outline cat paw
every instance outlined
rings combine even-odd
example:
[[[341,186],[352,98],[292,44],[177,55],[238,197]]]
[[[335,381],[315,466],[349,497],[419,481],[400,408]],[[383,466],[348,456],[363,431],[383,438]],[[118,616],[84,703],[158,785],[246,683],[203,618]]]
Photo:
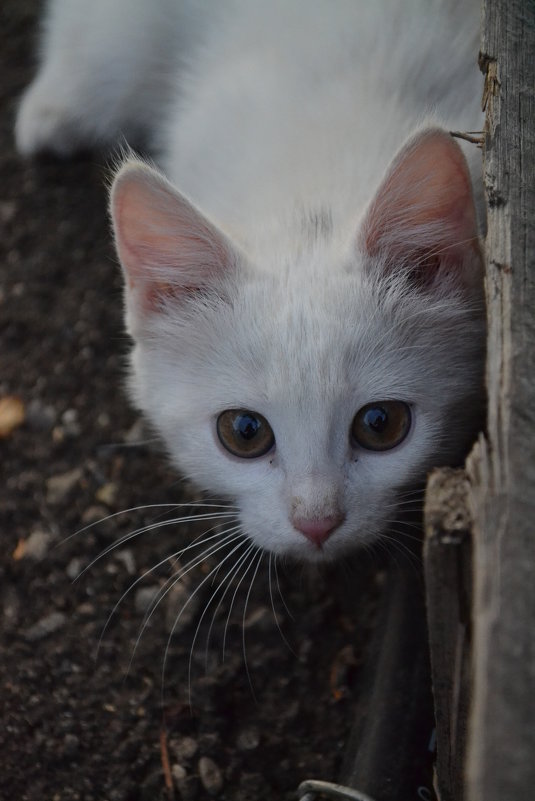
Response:
[[[24,156],[32,156],[46,152],[62,157],[69,157],[79,148],[80,140],[77,121],[74,116],[54,93],[45,90],[39,81],[31,85],[23,97],[18,112],[15,125],[15,141],[18,152]]]

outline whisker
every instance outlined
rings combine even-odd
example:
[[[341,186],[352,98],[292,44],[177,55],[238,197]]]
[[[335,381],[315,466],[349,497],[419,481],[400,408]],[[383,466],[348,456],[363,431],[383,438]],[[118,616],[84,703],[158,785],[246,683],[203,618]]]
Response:
[[[73,581],[77,581],[99,561],[117,548],[145,533],[166,527],[175,526],[186,523],[217,519],[228,517],[235,517],[235,515],[230,513],[205,513],[207,514],[185,516],[180,518],[175,518],[145,525],[139,528],[122,536],[117,540],[107,546],[82,569]]]
[[[421,527],[417,526],[412,526],[404,521],[396,520],[391,518],[388,523],[386,531],[391,532],[397,534],[401,536],[405,539],[413,542],[420,543],[422,542],[423,536],[417,536],[406,531],[402,529],[397,529],[393,526],[409,526],[421,532]]]
[[[68,535],[62,539],[59,545],[63,545],[74,537],[79,535],[105,522],[121,515],[139,511],[143,511],[149,509],[177,508],[181,504],[169,503],[161,503],[157,504],[140,505],[115,512],[105,516],[96,521],[94,521]]]
[[[277,590],[282,603],[285,610],[290,619],[293,621],[295,620],[294,616],[287,605],[283,595],[282,590],[280,584],[279,576],[277,564],[277,556],[275,553],[273,562],[275,573]]]
[[[190,595],[188,599],[176,617],[167,640],[162,666],[161,679],[162,684],[161,693],[161,701],[162,707],[164,702],[165,688],[165,679],[166,667],[172,638],[178,624],[180,618],[187,606],[204,585],[212,576],[216,568],[213,568],[205,577]],[[222,560],[221,564],[230,559],[237,550],[248,543],[243,534],[239,533],[235,538],[240,540]],[[177,581],[181,579],[179,577]]]
[[[223,579],[219,582],[205,606],[205,608],[199,620],[192,643],[192,647],[190,650],[190,667],[189,674],[191,674],[191,663],[194,646],[203,620],[210,606],[217,594],[228,580],[230,582],[238,570],[244,558],[243,554],[225,575]],[[215,616],[223,600],[230,585],[228,583],[222,596],[214,613],[214,617],[208,633],[208,640]],[[222,563],[214,567],[212,574],[212,581],[214,581],[220,568]],[[245,551],[245,556],[249,552]],[[208,641],[207,642],[207,650],[208,648]],[[207,667],[207,659],[206,664]]]
[[[268,572],[268,583],[271,606],[276,625],[282,640],[288,648],[291,653],[297,658],[297,655],[284,634],[278,619],[273,594],[273,587],[272,566],[277,557],[271,552],[269,553]]]
[[[123,593],[114,606],[107,619],[100,636],[97,648],[97,656],[104,636],[110,624],[120,605],[136,586],[144,579],[171,559],[178,558],[197,543],[193,543],[185,547],[166,557],[136,578]],[[189,564],[200,558],[199,563],[214,553],[230,541],[233,535],[233,530],[225,532],[223,540],[203,551],[201,555],[197,555]],[[149,607],[150,613],[147,619],[148,612],[145,613],[141,631],[137,638],[129,665],[129,670],[141,637],[150,618],[165,594],[158,593],[158,597],[155,602],[153,601]],[[206,539],[207,542],[221,537],[220,532]],[[184,570],[180,575],[181,578],[188,571]],[[168,585],[169,579],[164,583],[164,588]]]
[[[391,504],[388,508],[398,508],[398,509],[416,512],[423,511],[424,505],[423,500],[419,498],[413,498],[404,500],[402,499],[395,504]]]
[[[217,612],[221,605],[231,585],[230,583],[237,573],[250,551],[250,547],[239,558],[226,574],[222,580],[215,589],[205,607],[197,625],[190,652],[188,671],[188,690],[191,704],[191,680],[193,653],[196,641],[202,622],[218,592],[224,587],[224,590],[213,614],[206,641],[205,660],[205,670],[207,670],[208,664],[208,650],[210,637]]]
[[[237,593],[246,575],[250,568],[251,564],[250,562],[244,572],[233,593],[228,612],[224,629],[222,649],[222,659],[225,660],[226,645],[229,623]],[[252,542],[244,555],[246,557],[254,551],[257,550],[257,546]]]
[[[136,649],[145,630],[157,608],[170,591],[189,573],[209,558],[241,537],[238,526],[225,532],[223,538],[218,542],[211,545],[200,553],[190,559],[184,566],[180,566],[177,572],[168,577],[160,589],[156,597],[151,603],[145,613],[136,643]],[[178,552],[168,557],[165,561],[175,558],[179,559],[182,552]],[[221,536],[219,533],[208,539],[216,539]],[[188,604],[190,599],[188,599],[181,612]],[[219,564],[210,572],[212,573],[216,570]]]
[[[233,580],[239,569],[250,552],[252,548],[248,548],[247,550],[236,564],[235,569],[230,577],[227,575],[223,581],[226,581],[229,577],[229,581],[223,593],[213,614],[211,623],[207,634],[205,652],[205,663],[206,669],[208,662],[208,650],[211,634],[218,610],[221,606],[223,601],[231,587],[231,581]],[[222,658],[224,659],[224,646],[223,649],[223,654]],[[226,626],[225,631],[226,633]]]
[[[193,508],[212,508],[229,510],[234,509],[238,511],[236,506],[228,505],[213,503],[193,502],[187,503],[162,503],[139,505],[118,511],[105,516],[96,521],[94,521],[79,529],[62,539],[59,545],[63,545],[74,537],[79,535],[103,523],[122,515],[140,511],[145,511],[151,509],[164,509]]]
[[[258,558],[245,600],[242,621],[242,648],[244,660],[244,666],[253,698],[256,704],[258,704],[258,702],[254,688],[246,654],[246,626],[245,626],[247,607],[257,574],[264,555],[263,551],[259,547],[257,550]],[[251,558],[251,562],[244,574],[242,581],[246,574],[254,563],[254,554]]]
[[[407,490],[399,492],[398,497],[402,499],[406,498],[415,497],[423,497],[425,493],[425,488],[420,488],[415,489],[411,490]]]
[[[394,551],[404,558],[409,565],[414,571],[417,576],[419,573],[419,567],[421,564],[421,559],[409,548],[397,539],[387,534],[383,534],[378,541],[378,544],[382,546],[390,555]],[[400,533],[394,530],[395,535]]]

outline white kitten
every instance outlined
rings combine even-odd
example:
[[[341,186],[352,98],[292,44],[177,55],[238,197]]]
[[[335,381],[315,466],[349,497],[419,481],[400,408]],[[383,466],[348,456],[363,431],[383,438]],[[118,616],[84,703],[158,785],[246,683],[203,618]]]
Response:
[[[49,11],[42,68],[23,100],[16,126],[17,143],[23,154],[48,149],[67,154],[80,145],[112,142],[118,135],[150,137],[166,177],[133,158],[120,168],[112,188],[111,209],[118,252],[125,273],[127,326],[135,342],[130,385],[133,397],[162,435],[174,462],[204,488],[236,500],[244,532],[257,544],[276,553],[317,560],[334,558],[356,545],[375,541],[401,513],[401,492],[422,483],[431,466],[458,461],[469,443],[481,411],[485,328],[482,295],[482,264],[470,174],[460,148],[437,123],[466,130],[480,127],[476,4],[441,0],[362,0],[244,0],[180,4],[175,0],[96,1],[56,0]]]

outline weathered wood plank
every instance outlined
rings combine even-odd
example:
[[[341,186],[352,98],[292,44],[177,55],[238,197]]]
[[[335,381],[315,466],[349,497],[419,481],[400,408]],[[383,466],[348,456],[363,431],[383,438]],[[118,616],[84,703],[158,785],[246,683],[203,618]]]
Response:
[[[466,797],[471,801],[527,801],[535,796],[535,224],[535,3],[531,0],[484,0],[481,65],[486,77],[486,123],[484,157],[484,174],[488,200],[487,285],[489,324],[487,380],[489,403],[487,438],[481,437],[468,461],[473,527],[474,590],[473,615],[473,699],[467,767],[468,779]]]
[[[426,494],[424,560],[429,640],[437,738],[436,775],[440,801],[462,801],[464,785],[464,764],[470,691],[471,593],[471,521],[468,505],[469,482],[464,470],[441,469],[433,472],[429,480]]]

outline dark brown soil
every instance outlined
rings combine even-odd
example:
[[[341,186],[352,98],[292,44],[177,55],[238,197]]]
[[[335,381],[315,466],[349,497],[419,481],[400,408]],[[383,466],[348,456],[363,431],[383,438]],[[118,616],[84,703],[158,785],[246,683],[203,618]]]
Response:
[[[355,710],[356,688],[376,595],[377,570],[369,559],[349,579],[357,611],[352,619],[334,597],[339,575],[309,575],[298,566],[280,569],[280,584],[291,618],[275,586],[273,614],[266,560],[262,563],[248,599],[251,570],[239,588],[228,590],[209,630],[220,595],[202,617],[216,584],[204,579],[213,563],[203,563],[169,593],[143,627],[146,605],[177,565],[165,557],[190,541],[200,530],[189,524],[164,526],[123,542],[92,564],[101,553],[123,536],[164,518],[162,509],[142,505],[188,502],[197,497],[191,488],[179,482],[141,426],[122,389],[124,357],[128,346],[122,327],[121,280],[110,244],[106,214],[106,159],[93,156],[71,162],[23,163],[13,149],[12,127],[17,98],[31,76],[36,24],[34,3],[29,0],[4,0],[0,7],[1,99],[0,398],[20,398],[26,421],[0,440],[0,798],[12,801],[123,801],[176,798],[270,801],[294,798],[298,783],[307,778],[336,779]],[[170,637],[173,618],[197,586],[197,590]]]

